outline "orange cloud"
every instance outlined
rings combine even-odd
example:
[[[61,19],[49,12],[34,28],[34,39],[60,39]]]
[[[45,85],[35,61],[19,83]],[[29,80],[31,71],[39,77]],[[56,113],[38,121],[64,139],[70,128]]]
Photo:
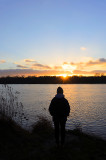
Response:
[[[79,74],[77,75],[81,74],[84,75],[88,75],[92,74],[91,75],[98,72],[99,73],[106,73],[106,60],[105,58],[101,58],[94,60],[93,61],[93,57],[92,60],[91,60],[80,62],[74,63],[76,62],[64,62],[63,65],[62,64],[64,70],[72,71],[73,74]]]
[[[93,60],[93,59],[89,61],[83,62],[79,62],[75,63],[73,62],[67,63],[69,62],[65,63],[67,62],[63,63],[64,68],[66,66],[68,69],[70,63],[70,66],[73,66],[73,70],[76,70],[74,69],[79,70],[83,70],[87,71],[90,70],[88,71],[97,70],[105,70],[106,68],[106,59],[104,58],[99,58],[101,59]]]
[[[6,61],[4,60],[0,60],[0,63],[6,63]]]
[[[102,58],[98,59],[94,61],[90,61],[87,63],[86,64],[90,66],[93,65],[97,65],[106,64],[106,59],[105,58]]]
[[[70,71],[72,74],[73,70],[77,69],[76,68],[76,64],[75,66],[73,62],[73,64],[66,62],[64,62],[62,66],[63,70]]]
[[[88,48],[83,47],[81,47],[79,48],[84,51]]]
[[[58,70],[62,70],[63,69],[62,66],[54,66],[54,69]]]
[[[54,70],[41,70],[25,69],[7,69],[5,70],[0,70],[0,74],[1,78],[3,76],[23,76],[21,75],[28,76],[49,76],[64,75],[70,75],[70,72],[68,71],[64,71],[60,70],[62,71]],[[106,70],[98,70],[88,71],[74,70],[73,73],[73,75],[83,75],[87,76],[94,75],[97,73],[102,74],[106,74]]]
[[[33,62],[37,62],[35,60],[31,59],[25,59],[24,61],[29,63]]]
[[[92,75],[93,76],[97,73],[102,74],[106,74],[106,70],[98,70],[88,71],[74,70],[73,73],[73,75],[80,75],[91,76]]]
[[[6,70],[0,70],[0,74],[1,78],[3,76],[9,76],[7,75],[12,76],[23,76],[21,75],[28,76],[54,76],[62,74],[67,74],[67,75],[71,73],[67,71],[67,72],[62,71],[50,70],[40,70],[26,69],[8,69]]]
[[[63,64],[61,65],[56,65],[52,66],[46,65],[39,63],[31,63],[35,61],[33,60],[27,59],[27,61],[22,62],[21,60],[19,64],[15,62],[17,69],[9,70],[10,69],[4,70],[0,70],[0,74],[1,76],[14,75],[38,75],[36,76],[45,75],[64,75],[62,74],[71,75],[94,75],[96,73],[102,73],[106,74],[106,60],[105,58],[101,58],[97,59],[96,60],[92,58],[88,58],[88,61],[76,62],[63,62]],[[0,61],[3,63],[5,63],[5,61],[3,60]],[[29,63],[30,64],[26,64],[28,63]]]
[[[68,62],[63,62],[63,65],[68,64]]]

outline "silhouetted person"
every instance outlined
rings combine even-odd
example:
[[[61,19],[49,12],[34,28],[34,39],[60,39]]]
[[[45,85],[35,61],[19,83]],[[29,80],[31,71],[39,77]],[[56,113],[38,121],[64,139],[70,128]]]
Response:
[[[57,93],[55,97],[52,100],[49,107],[49,111],[51,115],[52,117],[53,115],[53,119],[55,130],[55,134],[56,144],[59,145],[59,129],[60,127],[61,139],[61,145],[64,145],[65,139],[65,125],[67,120],[67,116],[69,116],[70,111],[70,107],[68,102],[64,97],[63,93],[63,89],[60,87],[57,88]]]

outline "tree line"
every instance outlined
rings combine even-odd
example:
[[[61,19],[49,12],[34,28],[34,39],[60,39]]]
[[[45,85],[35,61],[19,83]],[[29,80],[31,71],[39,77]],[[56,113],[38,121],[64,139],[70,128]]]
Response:
[[[64,78],[65,77],[57,76],[59,77],[55,76],[42,76],[38,77],[34,76],[23,77],[25,76],[20,77],[16,76],[15,77],[11,77],[7,76],[9,77],[0,77],[0,84],[106,84],[106,76],[88,76],[90,77],[82,76],[68,76]]]

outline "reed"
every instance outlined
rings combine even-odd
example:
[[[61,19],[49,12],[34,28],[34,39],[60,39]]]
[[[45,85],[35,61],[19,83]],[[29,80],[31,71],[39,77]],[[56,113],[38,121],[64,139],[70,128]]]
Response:
[[[15,121],[19,124],[22,125],[24,121],[27,121],[28,119],[24,112],[23,106],[22,102],[19,101],[19,94],[21,94],[17,91],[16,91],[10,86],[6,84],[2,84],[0,90],[0,116],[3,117],[8,117]]]

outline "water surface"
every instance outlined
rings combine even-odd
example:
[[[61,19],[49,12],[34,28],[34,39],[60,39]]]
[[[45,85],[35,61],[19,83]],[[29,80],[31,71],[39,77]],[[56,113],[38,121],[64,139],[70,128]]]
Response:
[[[28,115],[29,116],[29,120],[28,125],[30,126],[37,121],[39,115],[40,116],[45,116],[49,119],[52,120],[52,119],[48,111],[48,109],[51,99],[55,96],[57,87],[60,86],[63,88],[65,97],[66,97],[69,102],[71,109],[70,115],[67,122],[66,127],[68,129],[74,129],[76,125],[77,126],[80,126],[84,132],[92,133],[93,134],[98,135],[106,139],[106,84],[64,84],[60,85],[56,84],[26,84],[22,85],[18,84],[20,85],[11,85],[14,89],[20,92],[20,93],[19,97],[21,102],[23,103],[25,111]]]

